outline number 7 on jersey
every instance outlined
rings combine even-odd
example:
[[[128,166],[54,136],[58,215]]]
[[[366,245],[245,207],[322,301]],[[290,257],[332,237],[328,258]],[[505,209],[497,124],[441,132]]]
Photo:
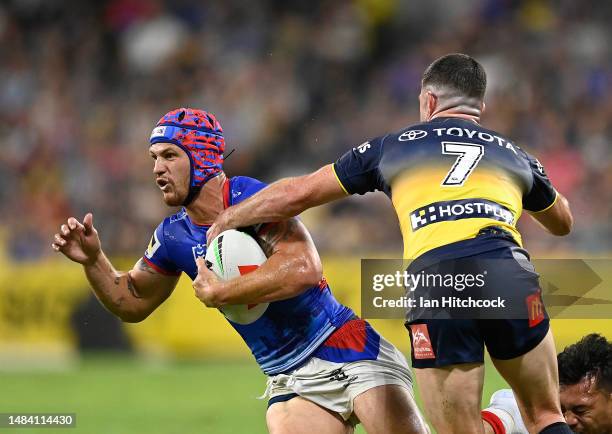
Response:
[[[442,154],[447,155],[454,155],[458,156],[454,164],[446,176],[441,185],[446,186],[462,186],[479,162],[484,154],[484,146],[479,144],[455,142],[442,142]]]

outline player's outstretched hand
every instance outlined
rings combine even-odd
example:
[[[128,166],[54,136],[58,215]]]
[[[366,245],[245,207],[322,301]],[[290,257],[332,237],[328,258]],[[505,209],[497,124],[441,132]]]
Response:
[[[192,285],[195,291],[196,297],[204,303],[208,307],[214,308],[221,307],[218,298],[218,285],[219,280],[215,273],[208,269],[203,258],[198,258],[196,262],[198,269],[198,274]]]
[[[69,218],[66,223],[61,225],[60,232],[55,234],[52,246],[53,250],[62,253],[71,260],[84,265],[89,265],[94,263],[98,257],[101,251],[101,246],[97,231],[93,225],[93,215],[89,212],[84,218],[82,223],[73,217]]]

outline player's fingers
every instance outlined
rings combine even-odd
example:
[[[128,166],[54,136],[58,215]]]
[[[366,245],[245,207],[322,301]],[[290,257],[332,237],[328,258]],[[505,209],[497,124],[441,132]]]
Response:
[[[196,263],[198,270],[198,274],[203,270],[207,270],[206,263],[205,265],[205,260],[202,258],[200,257],[196,259]]]
[[[85,233],[88,234],[93,230],[93,214],[91,213],[87,213],[84,218],[83,220],[83,224],[85,229]]]
[[[70,217],[67,221],[68,227],[72,230],[78,229],[82,229],[84,228],[82,224],[75,218],[74,217]]]
[[[61,247],[65,246],[66,245],[66,241],[60,234],[56,233],[54,237],[54,244],[56,244]]]
[[[66,236],[70,235],[70,231],[71,232],[69,228],[66,224],[62,224],[60,228],[61,233],[65,236]]]
[[[211,263],[206,261],[203,259],[201,262],[201,264],[198,269],[198,274],[207,281],[214,280],[218,280],[218,278],[216,274],[211,269],[212,265]]]
[[[215,223],[214,222],[208,230],[206,235],[207,237],[207,246],[210,246],[210,244],[217,234],[217,224]]]
[[[200,298],[200,293],[202,289],[205,284],[203,280],[199,274],[196,278],[192,283],[192,287],[194,290],[197,297]]]
[[[59,252],[60,250],[60,246],[56,245],[58,244],[52,243],[51,245],[52,249],[56,252]]]

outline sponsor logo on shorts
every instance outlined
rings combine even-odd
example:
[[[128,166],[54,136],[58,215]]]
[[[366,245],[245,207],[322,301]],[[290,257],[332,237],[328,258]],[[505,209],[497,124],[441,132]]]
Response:
[[[428,328],[426,324],[415,324],[411,325],[410,324],[412,340],[412,351],[414,359],[435,359],[436,357],[433,349],[428,331]]]
[[[400,141],[411,141],[421,139],[427,136],[427,131],[421,130],[408,130],[400,135],[398,139]]]
[[[484,199],[462,199],[460,200],[446,201],[436,202],[417,209],[410,214],[411,227],[413,232],[430,224],[445,221],[451,221],[472,218],[487,218],[503,222],[512,225],[514,221],[514,215],[509,209],[495,202]]]
[[[349,376],[341,369],[343,368],[339,368],[329,373],[329,380],[332,381],[345,382],[342,387],[346,388],[352,383],[358,379],[358,375]]]
[[[529,327],[531,328],[536,326],[540,323],[545,319],[545,310],[543,302],[541,296],[541,291],[539,288],[537,292],[526,297],[526,301],[528,312]]]

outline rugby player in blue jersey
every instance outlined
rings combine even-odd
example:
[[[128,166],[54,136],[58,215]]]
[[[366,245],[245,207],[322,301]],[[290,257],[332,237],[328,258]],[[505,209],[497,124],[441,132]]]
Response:
[[[524,209],[553,235],[566,235],[572,227],[572,216],[566,199],[554,189],[539,162],[501,134],[484,128],[480,123],[486,85],[485,71],[477,61],[464,54],[450,54],[436,60],[424,71],[419,99],[421,123],[368,141],[352,149],[335,162],[307,175],[278,181],[239,205],[221,213],[208,234],[209,240],[222,230],[292,217],[309,208],[354,194],[382,191],[391,199],[399,220],[404,241],[404,259],[417,261],[427,269],[442,266],[451,268],[466,257],[475,263],[491,260],[503,261],[503,267],[490,271],[500,277],[487,277],[487,286],[503,285],[512,288],[512,296],[521,299],[522,316],[487,320],[477,319],[435,319],[417,315],[430,313],[409,311],[406,324],[411,337],[412,361],[428,418],[439,433],[485,433],[480,411],[484,374],[484,350],[486,346],[496,368],[513,388],[529,432],[548,434],[571,432],[562,416],[559,401],[555,350],[548,317],[542,305],[537,276],[531,269],[516,223]]]
[[[53,249],[81,264],[96,295],[108,310],[126,322],[141,322],[170,296],[183,271],[193,280],[196,294],[207,306],[221,308],[227,319],[245,341],[268,380],[265,394],[268,398],[267,425],[271,433],[351,433],[356,423],[361,422],[368,433],[427,433],[427,428],[413,399],[411,371],[403,355],[350,309],[336,301],[322,275],[320,259],[308,233],[299,220],[292,219],[255,228],[268,257],[267,261],[254,271],[230,281],[220,281],[204,264],[207,231],[219,212],[240,202],[266,186],[262,182],[246,177],[227,178],[222,170],[225,143],[221,126],[212,114],[195,109],[176,109],[162,117],[150,136],[149,152],[154,161],[154,175],[167,206],[184,206],[179,212],[165,219],[155,230],[145,254],[129,272],[117,271],[104,255],[91,212],[81,222],[71,216],[54,237]],[[238,317],[232,316],[232,305],[247,305]]]

